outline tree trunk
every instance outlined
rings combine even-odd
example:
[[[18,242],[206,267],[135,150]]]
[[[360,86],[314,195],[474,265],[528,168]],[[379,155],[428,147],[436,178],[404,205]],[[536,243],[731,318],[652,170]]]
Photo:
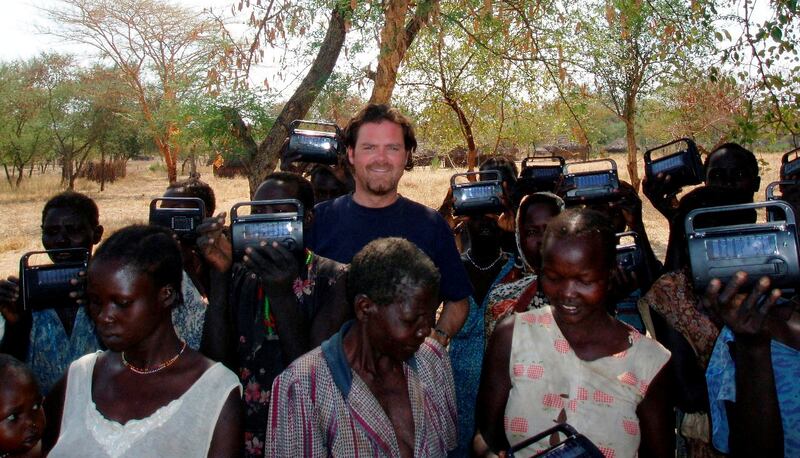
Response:
[[[377,70],[375,74],[375,82],[369,102],[374,103],[389,104],[397,78],[397,73],[407,51],[419,30],[426,24],[438,0],[424,0],[420,1],[411,20],[403,27],[409,4],[408,0],[387,1],[384,13],[384,26],[381,32],[380,51]]]
[[[11,186],[13,185],[11,177],[7,164],[3,163],[4,171],[5,171],[5,175],[7,179],[9,186]],[[12,174],[13,172],[13,165],[12,167]]]
[[[284,106],[266,137],[259,146],[254,156],[250,158],[248,173],[249,190],[252,198],[256,189],[266,176],[274,170],[279,160],[279,153],[288,133],[288,127],[291,122],[304,117],[328,79],[336,63],[344,42],[347,26],[344,18],[352,12],[349,1],[344,5],[338,5],[333,9],[328,30],[316,57],[307,74],[294,93]]]
[[[16,179],[15,187],[19,189],[21,182],[24,175],[24,163],[20,163],[18,167],[18,173]]]
[[[101,146],[100,150],[101,154],[100,171],[101,176],[100,187],[100,192],[104,191],[106,175],[105,172],[105,150],[106,149]]]
[[[471,172],[475,171],[477,164],[477,151],[471,126],[466,116],[460,107],[457,100],[448,98],[445,101],[454,111],[457,114],[461,128],[463,134],[467,143],[467,161],[468,171]],[[474,181],[474,176],[470,177],[470,181]]]
[[[637,147],[635,135],[635,128],[633,116],[625,118],[627,149],[628,149],[627,158],[627,168],[631,184],[637,192],[639,191],[640,181],[638,174],[637,157]]]

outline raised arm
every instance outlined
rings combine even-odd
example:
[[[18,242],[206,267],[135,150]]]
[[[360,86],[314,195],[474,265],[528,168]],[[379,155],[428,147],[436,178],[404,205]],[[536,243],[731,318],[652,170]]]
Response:
[[[211,359],[225,363],[229,368],[234,369],[235,346],[232,313],[230,309],[230,289],[232,258],[232,249],[230,241],[224,231],[225,213],[221,213],[212,218],[206,218],[198,228],[200,234],[197,243],[202,255],[211,268],[209,272],[210,286],[201,346],[201,352]]]

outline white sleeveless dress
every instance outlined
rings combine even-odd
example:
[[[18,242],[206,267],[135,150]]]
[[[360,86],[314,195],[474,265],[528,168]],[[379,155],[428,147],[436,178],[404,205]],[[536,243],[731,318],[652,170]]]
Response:
[[[203,457],[207,456],[216,423],[223,406],[231,391],[238,387],[241,396],[241,387],[235,374],[219,363],[213,365],[179,398],[160,408],[148,417],[129,421],[123,425],[105,418],[97,409],[91,397],[92,374],[99,352],[85,355],[71,364],[68,374],[65,401],[59,438],[49,457],[115,458],[154,457]]]

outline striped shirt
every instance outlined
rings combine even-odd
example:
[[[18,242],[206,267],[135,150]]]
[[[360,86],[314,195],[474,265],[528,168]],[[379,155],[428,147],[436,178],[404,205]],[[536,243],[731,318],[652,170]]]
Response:
[[[305,457],[334,456],[348,457],[371,456],[399,457],[400,452],[391,421],[363,380],[350,368],[344,355],[342,339],[349,326],[345,325],[342,330],[319,347],[298,359],[273,382],[268,423],[265,456],[301,456]],[[428,338],[413,357],[404,364],[415,430],[414,457],[443,457],[456,446],[457,420],[453,378],[449,358],[445,349],[434,340]]]

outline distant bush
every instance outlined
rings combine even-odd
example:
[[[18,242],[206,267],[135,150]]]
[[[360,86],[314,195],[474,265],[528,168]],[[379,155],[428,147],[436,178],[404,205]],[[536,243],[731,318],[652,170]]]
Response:
[[[127,160],[125,159],[118,159],[103,163],[92,161],[89,162],[79,175],[80,178],[84,178],[99,183],[104,180],[106,182],[111,183],[126,176]]]

